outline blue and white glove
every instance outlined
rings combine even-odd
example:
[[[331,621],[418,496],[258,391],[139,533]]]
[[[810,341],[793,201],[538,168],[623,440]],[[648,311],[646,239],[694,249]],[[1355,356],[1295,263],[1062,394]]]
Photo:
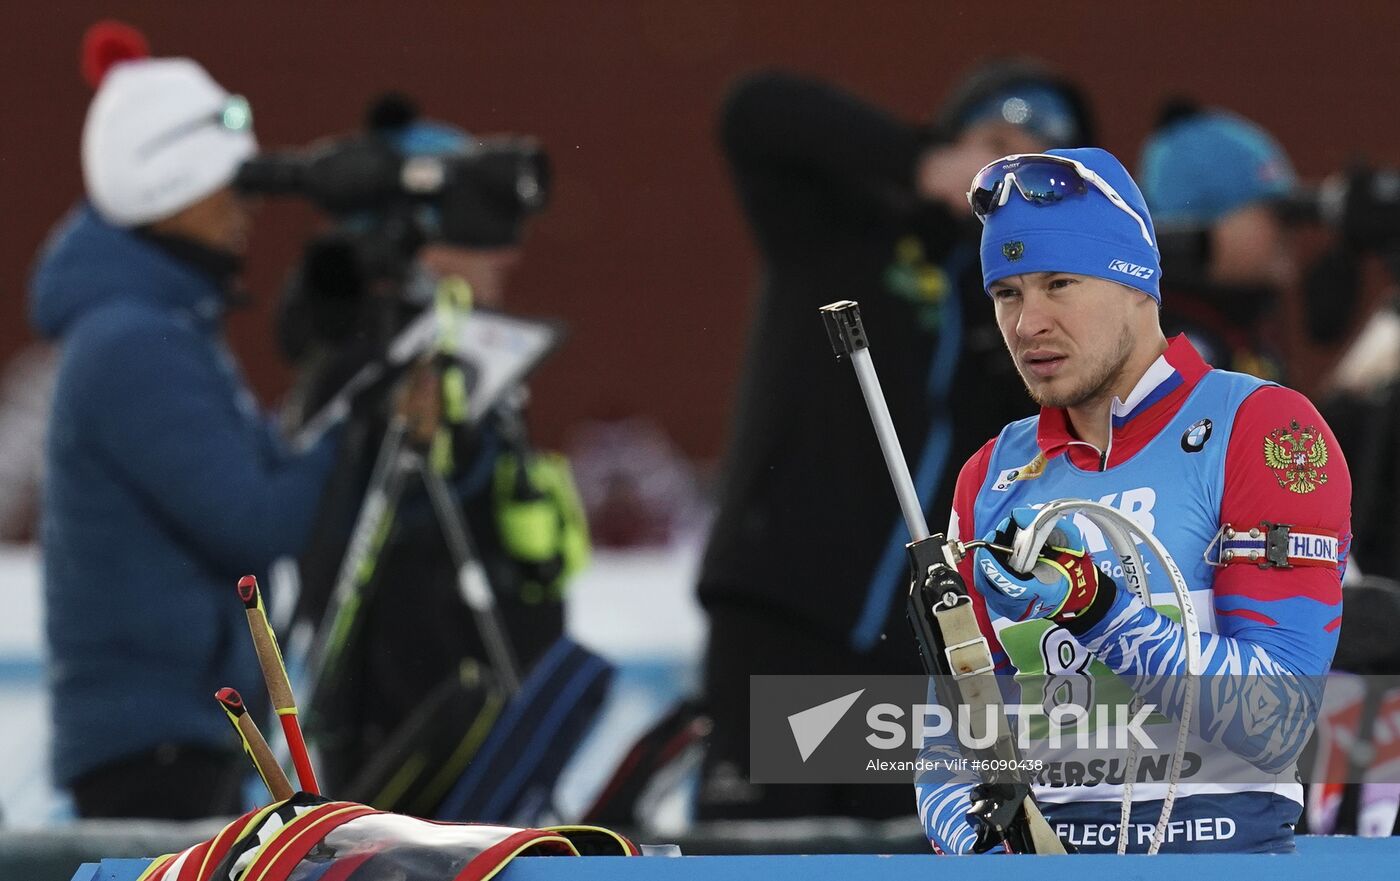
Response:
[[[1004,617],[1017,621],[1044,618],[1063,624],[1079,619],[1092,609],[1106,608],[1116,591],[1114,583],[1097,569],[1078,528],[1067,518],[1062,518],[1042,549],[1030,573],[1022,574],[1011,569],[1001,553],[984,548],[976,549],[973,560],[976,581],[989,607]],[[982,539],[1007,547],[1011,546],[1017,531],[1030,526],[1037,512],[1031,507],[1018,507]]]

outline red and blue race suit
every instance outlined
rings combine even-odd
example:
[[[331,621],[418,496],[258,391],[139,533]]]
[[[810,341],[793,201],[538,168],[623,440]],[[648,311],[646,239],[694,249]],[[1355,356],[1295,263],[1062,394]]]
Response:
[[[1278,714],[1280,705],[1316,707],[1341,624],[1341,583],[1350,535],[1350,475],[1333,434],[1308,399],[1295,391],[1206,365],[1184,337],[1176,337],[1125,401],[1112,402],[1110,442],[1103,451],[1072,436],[1065,411],[1052,409],[1010,425],[966,462],[959,477],[949,535],[964,540],[979,537],[1016,509],[1072,497],[1117,507],[1166,546],[1186,579],[1199,621],[1203,674],[1192,726],[1193,755],[1211,754],[1183,775],[1162,852],[1289,852],[1303,797],[1295,762],[1310,733],[1314,712]],[[1185,631],[1178,622],[1171,582],[1147,564],[1152,607],[1123,588],[1121,565],[1091,522],[1076,520],[1104,578],[1100,583],[1115,594],[1106,614],[1077,636],[1048,620],[1010,621],[987,608],[969,556],[960,567],[999,672],[1030,677],[1077,671],[1124,680],[1146,701],[1168,709],[1181,705],[1186,660]],[[1055,833],[1084,852],[1113,852],[1117,846],[1123,772],[1083,757],[1032,773],[1037,798]],[[969,853],[975,835],[966,818],[969,781],[927,779],[916,785],[920,816],[933,846],[946,853]],[[1167,786],[1150,773],[1135,779],[1128,851],[1146,851]],[[1269,524],[1289,526],[1287,565],[1260,567]],[[1161,768],[1163,756],[1144,755],[1144,765]],[[947,743],[928,746],[925,756],[946,753]],[[1176,741],[1167,734],[1164,755]]]

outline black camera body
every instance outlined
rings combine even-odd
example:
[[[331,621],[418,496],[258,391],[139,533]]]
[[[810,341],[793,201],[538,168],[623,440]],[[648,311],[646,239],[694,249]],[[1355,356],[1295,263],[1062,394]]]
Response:
[[[1358,249],[1382,252],[1394,249],[1400,244],[1400,170],[1358,166],[1346,172],[1330,176],[1318,187],[1301,191],[1280,207],[1285,220],[1301,223],[1320,223],[1332,229],[1348,244]]]
[[[408,97],[391,92],[370,102],[363,131],[302,149],[259,154],[242,165],[233,184],[242,193],[305,198],[337,222],[307,242],[302,259],[286,285],[277,329],[284,354],[297,362],[318,343],[336,350],[367,343],[370,350],[387,343],[427,302],[414,256],[429,241],[471,249],[507,248],[521,243],[527,220],[547,205],[552,177],[548,157],[536,141],[522,137],[471,139],[463,134],[439,152],[414,153],[400,149],[396,138],[418,120],[418,109]]]
[[[264,153],[249,160],[240,169],[233,185],[246,194],[304,197],[332,216],[346,218],[359,214],[411,216],[417,220],[421,239],[477,248],[506,247],[520,242],[526,219],[546,206],[551,173],[546,153],[530,138],[505,138],[479,141],[460,153],[403,157],[382,134],[369,132],[298,151]]]

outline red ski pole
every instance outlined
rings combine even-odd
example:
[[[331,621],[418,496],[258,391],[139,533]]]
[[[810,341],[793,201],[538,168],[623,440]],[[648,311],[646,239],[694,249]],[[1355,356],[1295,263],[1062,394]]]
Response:
[[[301,789],[312,794],[321,794],[299,723],[298,711],[284,663],[273,631],[268,621],[256,577],[247,574],[238,583],[239,595],[245,606],[250,630],[269,695],[284,731]]]

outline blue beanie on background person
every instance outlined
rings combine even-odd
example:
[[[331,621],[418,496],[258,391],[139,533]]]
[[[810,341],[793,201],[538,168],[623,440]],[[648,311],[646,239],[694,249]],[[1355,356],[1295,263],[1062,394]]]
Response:
[[[986,216],[980,243],[984,288],[990,289],[993,283],[1007,276],[1039,272],[1064,272],[1101,278],[1138,289],[1160,303],[1161,256],[1156,244],[1156,233],[1143,194],[1119,159],[1099,148],[1050,149],[1047,154],[1076,160],[1105,180],[1146,223],[1153,242],[1146,241],[1136,220],[1114,204],[1096,187],[1088,183],[1086,192],[1049,204],[1033,204],[1013,189],[1005,204]]]
[[[384,139],[397,153],[406,158],[440,156],[469,153],[479,142],[468,132],[448,123],[423,118],[416,103],[406,95],[396,92],[389,92],[377,97],[370,103],[365,116],[365,129]],[[417,208],[416,217],[430,235],[439,231],[441,220],[438,210],[425,202]],[[352,225],[366,226],[373,220],[371,215],[352,218]]]
[[[1096,128],[1089,103],[1079,86],[1039,60],[1025,56],[1000,56],[984,60],[963,74],[931,120],[930,134],[935,142],[953,142],[969,127],[985,121],[1007,123],[1029,132],[1053,147],[1085,146],[1096,143]]]
[[[384,131],[384,135],[397,151],[406,157],[433,156],[467,152],[475,142],[470,134],[449,124],[429,120],[417,119],[400,128]]]
[[[375,98],[367,108],[364,124],[366,130],[384,137],[398,152],[407,157],[430,156],[467,152],[477,141],[467,132],[450,124],[422,118],[419,108],[411,98],[399,92],[388,92]]]
[[[1234,114],[1219,109],[1184,113],[1164,123],[1145,144],[1139,165],[1142,190],[1162,226],[1203,228],[1248,205],[1286,197],[1297,187],[1297,176],[1282,146],[1262,128]]]
[[[1008,86],[968,108],[957,120],[958,126],[964,128],[985,121],[996,121],[1020,127],[1050,144],[1071,144],[1076,142],[1080,129],[1076,108],[1068,96],[1053,85],[1031,81]]]

